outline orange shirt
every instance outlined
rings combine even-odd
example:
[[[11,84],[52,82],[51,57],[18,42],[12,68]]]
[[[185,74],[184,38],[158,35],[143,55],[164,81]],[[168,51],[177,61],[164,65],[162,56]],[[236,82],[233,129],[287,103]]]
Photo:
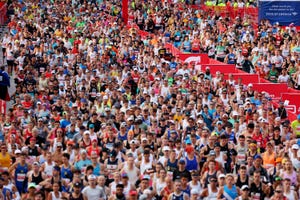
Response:
[[[262,160],[263,158],[263,167],[266,169],[268,169],[275,166],[275,153],[274,151],[271,155],[267,152],[263,153]]]

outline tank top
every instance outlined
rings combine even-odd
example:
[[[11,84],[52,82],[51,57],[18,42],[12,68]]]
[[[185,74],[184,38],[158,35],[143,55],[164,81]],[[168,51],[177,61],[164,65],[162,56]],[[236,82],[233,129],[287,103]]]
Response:
[[[217,171],[216,171],[212,174],[207,173],[207,174],[205,182],[205,186],[206,188],[208,184],[209,186],[209,180],[210,178],[214,178],[217,179]]]
[[[63,165],[61,168],[61,173],[60,171],[61,177],[61,178],[67,182],[67,183],[71,183],[69,182],[72,181],[73,174],[70,166],[69,165],[66,169]]]
[[[202,188],[200,182],[198,181],[196,185],[193,185],[192,180],[191,182],[190,180],[189,185],[191,189],[192,191],[192,189],[196,189],[198,191],[202,191]]]
[[[128,196],[131,189],[131,185],[129,181],[125,187],[124,185],[124,189],[123,192],[125,196]]]
[[[86,143],[82,138],[82,143],[84,148],[86,148],[91,145],[91,141],[90,139],[89,143]]]
[[[126,173],[128,174],[129,182],[134,185],[138,179],[137,175],[138,169],[137,167],[133,166],[133,169],[131,170],[128,169],[127,163],[126,163],[124,168]]]
[[[110,191],[112,195],[115,195],[116,193],[116,186],[118,184],[114,181],[113,181],[110,186],[110,190],[112,191]]]
[[[91,146],[90,145],[87,149],[87,152],[90,157],[93,153],[94,153],[98,155],[99,157],[100,153],[100,149],[98,147],[94,148]]]
[[[147,163],[146,164],[143,157],[142,160],[140,167],[140,170],[141,174],[145,174],[143,173],[148,169],[152,168],[152,162],[150,161]]]
[[[46,159],[44,155],[40,155],[39,158],[39,163],[42,164],[46,162]]]
[[[106,145],[106,149],[107,148],[110,150],[112,150],[115,142],[115,139],[112,140],[114,141],[110,141],[108,138]]]
[[[290,49],[288,48],[283,48],[282,51],[282,55],[283,57],[287,57],[289,55]]]
[[[1,165],[0,172],[7,171],[9,166],[11,165],[11,161],[9,153],[6,153],[4,156],[1,152],[0,154],[0,163]]]
[[[186,188],[182,190],[184,193],[188,194],[189,197],[190,195],[191,189],[189,185],[188,184]]]
[[[242,147],[239,145],[237,145],[237,158],[236,156],[237,160],[237,162],[240,166],[241,165],[246,163],[246,157],[247,149],[246,147]]]
[[[224,187],[223,196],[228,200],[235,200],[233,199],[237,198],[238,195],[236,186],[234,184],[230,190],[227,185],[224,185]]]
[[[255,184],[256,183],[251,183],[250,188],[250,194],[253,200],[264,200],[264,192],[262,190],[262,184],[260,183],[258,188]]]
[[[69,200],[83,200],[83,195],[80,193],[79,197],[75,198],[74,196],[73,198],[73,194],[70,195]]]
[[[112,160],[108,159],[107,164],[107,168],[109,171],[110,172],[108,176],[108,179],[113,179],[113,172],[115,172],[118,168],[118,159],[114,160],[116,161],[110,161]]]
[[[43,181],[42,173],[40,171],[38,175],[39,176],[34,176],[33,172],[31,176],[32,176],[32,182],[36,184],[37,185]]]
[[[25,181],[27,172],[28,172],[28,167],[27,163],[23,164],[25,165],[23,166],[19,163],[16,168],[15,171],[15,181],[17,186],[19,182],[20,183],[23,183]]]
[[[204,197],[204,200],[213,200],[217,199],[218,191],[219,191],[217,188],[217,192],[213,192],[210,185],[208,185],[208,195],[205,199]]]
[[[297,174],[294,170],[293,173],[289,175],[285,172],[284,171],[283,178],[284,179],[289,178],[291,181],[291,183],[294,187],[296,185],[297,181]]]
[[[283,193],[284,195],[287,199],[288,200],[296,200],[292,189],[291,191],[290,189],[289,193]]]
[[[48,178],[52,177],[53,167],[55,166],[55,162],[54,164],[53,160],[51,164],[48,164],[48,162],[45,162],[44,172],[45,174]]]
[[[270,155],[266,152],[265,152],[262,157],[263,159],[263,165],[266,170],[267,170],[275,166],[275,152],[274,152]]]
[[[122,141],[126,141],[127,139],[127,133],[124,133],[126,134],[122,136],[119,131],[118,136],[118,140]]]
[[[164,188],[166,186],[166,182],[162,182],[158,179],[156,182],[156,187],[157,195],[160,195],[161,192]]]
[[[37,147],[36,145],[34,148],[32,148],[28,147],[28,155],[31,156],[38,156],[39,154]]]
[[[197,160],[195,155],[193,159],[194,160],[189,160],[188,156],[187,158],[186,156],[186,169],[190,171],[197,170],[198,169],[198,165]]]
[[[244,185],[248,185],[249,181],[249,177],[250,176],[246,175],[246,179],[243,183],[241,180],[240,175],[238,175],[237,182],[236,181],[236,186],[240,188]]]
[[[58,197],[56,197],[54,193],[55,192],[51,192],[52,200],[60,200],[62,195],[60,191]]]
[[[175,162],[171,162],[170,159],[168,159],[166,168],[167,170],[167,174],[171,177],[173,177],[173,172],[177,169],[177,165],[178,161],[176,158]]]
[[[172,200],[184,200],[184,194],[182,191],[181,194],[177,196],[174,192],[172,195]]]

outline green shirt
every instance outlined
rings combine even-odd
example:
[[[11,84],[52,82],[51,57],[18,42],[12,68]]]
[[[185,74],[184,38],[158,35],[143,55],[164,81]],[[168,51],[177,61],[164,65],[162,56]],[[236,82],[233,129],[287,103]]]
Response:
[[[269,72],[269,76],[268,77],[269,81],[274,82],[272,83],[277,83],[277,78],[278,74],[277,70],[274,70],[273,72],[272,68]]]

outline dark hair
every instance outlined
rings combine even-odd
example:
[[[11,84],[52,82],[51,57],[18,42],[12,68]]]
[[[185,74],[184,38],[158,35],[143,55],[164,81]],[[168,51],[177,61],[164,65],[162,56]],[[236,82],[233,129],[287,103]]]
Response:
[[[69,160],[70,159],[70,155],[67,153],[63,153],[63,155],[61,155]]]

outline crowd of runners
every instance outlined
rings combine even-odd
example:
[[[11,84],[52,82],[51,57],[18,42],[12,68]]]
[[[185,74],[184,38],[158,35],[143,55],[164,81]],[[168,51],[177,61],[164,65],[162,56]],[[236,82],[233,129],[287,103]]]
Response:
[[[146,37],[139,36],[137,29],[127,27],[122,20],[121,1],[108,0],[104,1],[49,0],[41,1],[15,1],[9,6],[10,20],[8,25],[9,31],[1,40],[7,68],[1,70],[6,70],[17,87],[11,98],[13,105],[6,114],[0,115],[0,199],[31,200],[45,199],[96,200],[134,199],[180,200],[195,199],[258,200],[299,200],[300,140],[300,114],[297,119],[289,120],[283,101],[276,108],[267,93],[254,91],[252,84],[243,85],[241,80],[235,82],[231,75],[226,81],[221,73],[211,74],[209,66],[203,71],[196,70],[193,63],[183,63],[163,47],[168,41],[185,53],[207,53],[209,57],[231,64],[250,73],[257,73],[273,82],[284,82],[299,90],[300,82],[300,58],[294,48],[299,46],[299,34],[293,24],[286,28],[263,21],[256,31],[247,17],[231,19],[213,13],[195,9],[181,2],[159,1],[129,1],[129,17],[140,29],[151,33]]]

